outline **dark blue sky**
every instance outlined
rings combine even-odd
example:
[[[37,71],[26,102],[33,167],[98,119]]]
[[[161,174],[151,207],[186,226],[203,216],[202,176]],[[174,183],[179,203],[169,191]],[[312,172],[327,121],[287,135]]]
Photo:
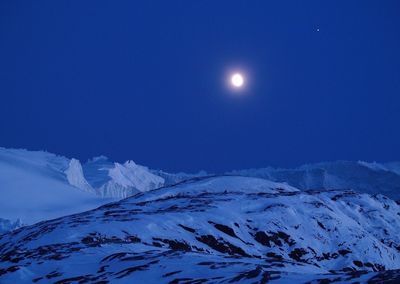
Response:
[[[147,166],[174,171],[196,171],[202,169],[214,171],[272,165],[285,167],[310,162],[342,159],[380,161],[400,160],[400,1],[214,1],[64,1],[21,1],[7,0],[0,3],[0,146],[42,149],[84,160],[95,155],[104,154],[117,161],[132,159]],[[244,92],[239,96],[228,89],[224,81],[228,71],[233,68],[245,70],[250,80]]]

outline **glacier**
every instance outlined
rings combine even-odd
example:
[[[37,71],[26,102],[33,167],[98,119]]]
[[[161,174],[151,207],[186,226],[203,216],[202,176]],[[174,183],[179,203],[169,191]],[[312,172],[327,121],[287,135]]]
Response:
[[[103,204],[132,195],[138,192],[154,189],[163,185],[164,179],[152,173],[146,167],[138,165],[131,161],[122,164],[106,162],[104,157],[92,160],[82,165],[80,161],[74,158],[70,159],[43,151],[29,151],[22,149],[12,149],[0,148],[0,217],[3,221],[0,227],[0,233],[18,227],[13,225],[17,222],[27,225],[41,221],[55,218],[95,208]]]
[[[51,219],[95,208],[102,204],[111,200],[101,198],[91,193],[82,190],[70,184],[64,172],[69,167],[69,159],[45,152],[37,152],[22,150],[7,149],[1,148],[0,151],[0,218],[8,221],[12,224],[20,220],[21,224],[31,224],[48,219]],[[5,230],[5,227],[0,230]]]

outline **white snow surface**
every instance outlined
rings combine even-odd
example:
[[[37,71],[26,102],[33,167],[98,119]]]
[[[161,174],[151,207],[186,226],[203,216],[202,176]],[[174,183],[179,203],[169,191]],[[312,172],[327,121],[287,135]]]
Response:
[[[0,226],[0,232],[17,228],[14,224],[18,220],[23,224],[32,224],[37,222],[87,210],[95,208],[110,201],[130,196],[139,192],[153,189],[164,185],[164,179],[154,174],[150,170],[131,161],[122,164],[109,162],[105,157],[99,157],[92,160],[82,166],[79,160],[73,158],[71,159],[42,151],[29,151],[22,149],[12,149],[0,148],[0,218],[4,220]],[[89,178],[88,182],[85,175]]]
[[[111,178],[113,184],[121,186],[123,188],[128,188],[132,187],[142,192],[154,189],[160,187],[164,185],[164,180],[163,178],[151,173],[148,168],[140,165],[135,164],[133,161],[128,161],[123,164],[115,163],[115,167],[109,170],[109,175]]]
[[[361,282],[382,283],[376,280],[400,280],[400,254],[400,208],[397,203],[382,195],[372,195],[346,190],[321,190],[301,191],[291,186],[256,178],[237,176],[216,176],[204,178],[196,178],[175,185],[137,194],[127,199],[107,204],[94,210],[21,228],[0,237],[0,283],[22,283],[55,281],[91,283],[105,281],[116,283],[239,283],[300,283],[333,280],[337,283]]]
[[[45,152],[35,152],[23,150],[17,150],[0,148],[0,218],[7,220],[12,223],[20,219],[23,224],[32,224],[40,221],[59,217],[91,209],[110,201],[101,198],[95,195],[82,190],[69,184],[64,172],[69,167],[69,161],[67,158],[58,156]]]

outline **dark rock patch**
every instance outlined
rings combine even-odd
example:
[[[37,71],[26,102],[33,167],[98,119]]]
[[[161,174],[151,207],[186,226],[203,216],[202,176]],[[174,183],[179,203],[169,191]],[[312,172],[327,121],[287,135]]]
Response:
[[[217,240],[214,236],[210,235],[202,235],[204,236],[197,237],[195,238],[199,241],[207,245],[213,249],[220,252],[229,254],[230,255],[235,255],[235,254],[248,257],[250,256],[241,248],[236,246],[228,242],[226,242],[222,240]]]
[[[268,234],[262,231],[259,231],[255,233],[254,237],[256,241],[265,246],[270,247],[272,243],[280,247],[283,245],[282,241],[290,246],[294,245],[296,242],[290,238],[290,236],[285,233],[281,231],[275,232],[268,232]]]
[[[192,233],[195,233],[195,229],[185,226],[181,224],[177,225],[179,226],[185,230]]]
[[[169,248],[173,250],[190,251],[192,250],[190,244],[189,246],[186,242],[182,241],[173,240],[167,239],[153,238],[153,240],[161,242],[169,245]]]
[[[237,238],[238,238],[235,233],[233,229],[228,226],[221,224],[219,224],[209,221],[210,224],[213,224],[216,229],[232,237]]]
[[[293,250],[289,253],[289,257],[290,257],[295,260],[300,262],[304,262],[305,261],[301,258],[308,253],[307,252],[305,249],[301,248],[297,248]]]
[[[174,284],[185,283],[189,283],[190,280],[192,280],[192,278],[176,278],[169,282],[169,284]]]
[[[231,280],[230,279],[229,283],[238,282],[242,280],[243,279],[250,279],[255,278],[260,275],[261,271],[262,271],[261,267],[257,266],[256,269],[248,271],[241,273],[235,277]]]
[[[14,272],[20,269],[19,266],[11,266],[6,269],[0,269],[0,276],[11,272]]]
[[[141,241],[141,239],[136,236],[132,235],[129,235],[124,238],[121,238],[114,236],[109,237],[109,236],[102,235],[96,232],[97,233],[91,233],[87,236],[81,239],[81,242],[87,246],[92,247],[98,247],[102,245],[103,244],[120,244],[133,243],[137,243]]]
[[[340,249],[342,250],[338,250],[338,253],[343,256],[345,256],[345,255],[350,253],[353,251],[346,249]]]
[[[166,278],[164,277],[168,277],[179,273],[183,271],[179,270],[177,271],[175,271],[166,273],[163,275],[162,276],[162,277]]]
[[[265,255],[268,257],[273,258],[278,260],[282,260],[283,258],[282,256],[277,254],[273,252],[269,252]]]
[[[51,279],[57,277],[62,276],[62,273],[55,271],[52,272],[46,275],[47,280],[48,279]]]
[[[317,224],[324,230],[326,230],[325,226],[319,221],[317,221]]]
[[[353,261],[354,265],[356,265],[358,267],[363,267],[364,266],[362,262],[357,260],[355,260]]]

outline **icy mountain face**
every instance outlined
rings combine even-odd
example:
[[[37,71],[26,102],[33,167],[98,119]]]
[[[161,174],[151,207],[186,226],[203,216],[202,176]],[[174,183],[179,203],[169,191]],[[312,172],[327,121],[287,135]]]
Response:
[[[132,161],[128,161],[123,164],[109,162],[107,158],[103,157],[98,157],[83,166],[83,170],[88,182],[95,189],[95,193],[103,197],[124,198],[140,192],[151,190],[160,187],[164,185],[164,179],[161,177],[154,174],[146,167],[137,164]]]
[[[93,188],[91,186],[86,180],[83,174],[83,170],[80,162],[74,158],[70,160],[69,165],[69,166],[65,172],[69,184],[88,192],[94,193],[95,192]]]
[[[280,169],[272,168],[254,169],[234,171],[230,173],[232,174],[263,178],[279,182],[283,182],[303,190],[312,189],[352,189],[361,192],[373,194],[380,193],[385,195],[395,200],[400,200],[400,163],[389,163],[385,164],[361,162],[339,161],[337,162],[331,162],[306,165],[293,169]]]
[[[154,189],[160,187],[164,184],[164,179],[158,176],[151,173],[147,167],[141,166],[136,164],[132,161],[129,161],[124,164],[115,163],[115,167],[110,170],[109,174],[112,179],[113,183],[125,188],[132,187],[142,192]]]
[[[0,216],[3,220],[1,225],[2,230],[13,229],[23,224],[30,224],[44,220],[63,216],[91,209],[110,201],[98,197],[92,193],[85,192],[70,184],[64,171],[73,173],[72,167],[76,169],[76,165],[71,167],[71,163],[69,159],[45,152],[35,152],[23,150],[17,150],[0,148]],[[74,181],[80,181],[77,177]]]
[[[109,162],[105,157],[98,157],[83,165],[76,159],[70,159],[41,151],[30,151],[19,149],[10,149],[0,148],[0,219],[2,219],[0,226],[0,232],[17,228],[21,224],[30,224],[44,220],[58,217],[91,209],[116,199],[127,197],[142,191],[150,190],[164,185],[164,179],[154,174],[148,169],[133,162],[127,162],[123,164]],[[18,226],[13,226],[18,219],[22,220]]]
[[[106,205],[94,210],[53,220],[22,228],[0,237],[0,282],[11,283],[45,282],[49,281],[62,283],[110,281],[124,283],[265,283],[270,280],[279,283],[301,283],[312,280],[325,281],[332,280],[345,282],[356,281],[399,279],[398,271],[386,271],[400,268],[400,207],[393,201],[381,195],[370,195],[347,191],[300,191],[290,186],[261,179],[231,176],[214,177],[193,179],[176,185],[138,194],[132,197]]]
[[[108,173],[114,167],[114,163],[110,161],[107,157],[103,156],[99,156],[92,159],[88,161],[82,165],[83,171],[84,176],[88,183],[94,188],[99,188],[103,185],[109,182],[111,178]]]

